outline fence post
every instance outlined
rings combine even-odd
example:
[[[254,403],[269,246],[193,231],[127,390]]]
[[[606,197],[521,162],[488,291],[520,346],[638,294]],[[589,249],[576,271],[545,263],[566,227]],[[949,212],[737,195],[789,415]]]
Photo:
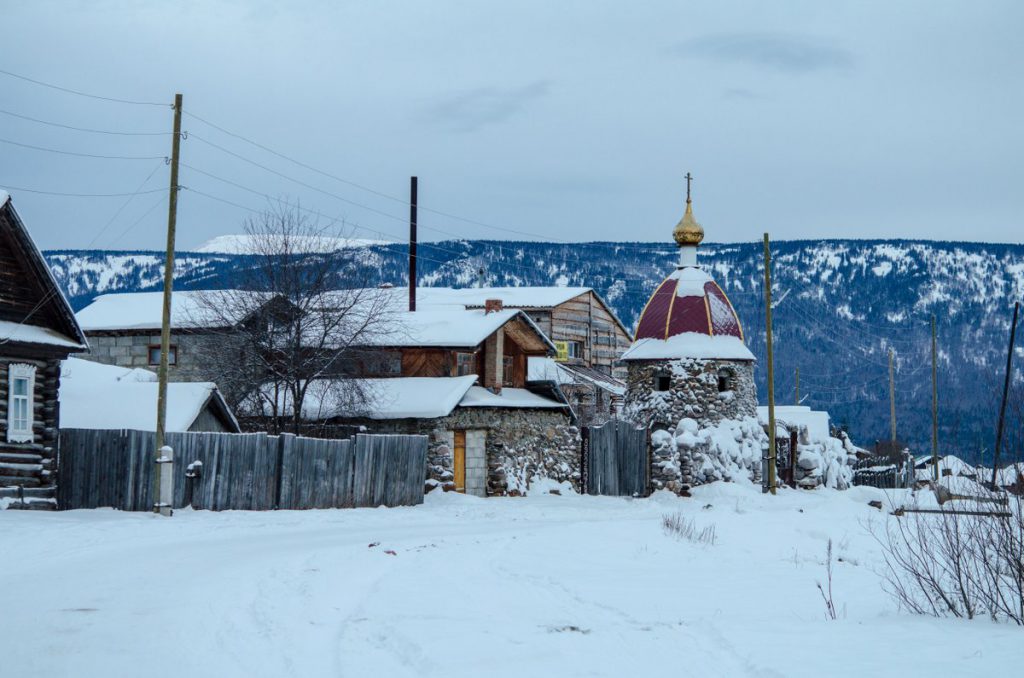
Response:
[[[288,433],[281,433],[278,437],[277,453],[275,477],[275,494],[274,509],[277,510],[281,509],[284,468],[284,458],[286,451],[290,451],[294,443],[295,435]]]
[[[170,446],[164,445],[159,450],[156,462],[156,472],[159,477],[159,494],[153,510],[168,518],[173,515],[173,503],[174,489],[173,460],[174,452]]]
[[[581,430],[581,481],[580,494],[588,494],[589,472],[588,468],[590,451],[590,427],[582,427]]]

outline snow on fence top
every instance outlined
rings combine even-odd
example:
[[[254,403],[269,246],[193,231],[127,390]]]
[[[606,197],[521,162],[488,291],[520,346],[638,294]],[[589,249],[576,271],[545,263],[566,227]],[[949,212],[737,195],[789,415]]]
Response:
[[[775,406],[776,423],[784,425],[807,428],[809,440],[816,442],[826,441],[830,436],[829,414],[824,411],[815,411],[806,406]],[[764,426],[768,426],[768,406],[760,406],[757,408],[759,422]]]

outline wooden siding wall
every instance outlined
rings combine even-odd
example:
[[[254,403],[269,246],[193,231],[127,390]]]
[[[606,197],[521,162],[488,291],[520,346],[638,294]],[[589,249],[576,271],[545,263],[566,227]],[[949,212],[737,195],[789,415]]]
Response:
[[[579,341],[583,349],[583,356],[576,362],[593,367],[604,367],[614,374],[625,372],[622,368],[616,368],[616,362],[631,343],[631,338],[620,326],[604,306],[600,303],[591,291],[563,303],[552,309],[548,318],[542,318],[540,324],[553,341]],[[536,318],[538,314],[530,313]]]
[[[60,361],[55,359],[40,360],[9,356],[0,356],[0,487],[24,487],[35,488],[51,486],[56,468],[58,413],[58,395],[60,379]],[[8,366],[14,362],[36,366],[33,407],[33,442],[7,443],[9,379]]]

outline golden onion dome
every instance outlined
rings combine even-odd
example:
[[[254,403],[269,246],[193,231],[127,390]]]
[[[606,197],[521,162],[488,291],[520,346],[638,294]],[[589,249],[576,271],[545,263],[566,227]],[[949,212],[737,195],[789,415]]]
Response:
[[[700,244],[704,237],[704,231],[702,227],[696,220],[693,214],[691,201],[688,199],[686,203],[686,207],[684,215],[673,231],[673,236],[675,241],[679,247],[688,246],[696,246]]]

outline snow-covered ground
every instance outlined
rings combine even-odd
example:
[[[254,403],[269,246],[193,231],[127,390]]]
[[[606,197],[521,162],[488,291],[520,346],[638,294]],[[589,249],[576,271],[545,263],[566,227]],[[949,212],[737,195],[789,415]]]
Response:
[[[865,525],[887,519],[866,502],[886,496],[878,490],[783,492],[772,499],[751,486],[717,483],[697,489],[691,500],[660,495],[642,500],[538,494],[518,499],[486,499],[433,493],[422,507],[295,512],[178,512],[172,519],[102,510],[46,514],[0,510],[0,675],[13,677],[350,676],[958,676],[1013,675],[1024,659],[1020,628],[979,621],[936,620],[900,613],[879,586],[880,552]],[[718,543],[702,547],[664,533],[661,516],[679,511],[701,528],[714,524]],[[831,537],[835,548],[834,595],[840,619],[828,622],[816,582],[824,580],[826,543]]]

